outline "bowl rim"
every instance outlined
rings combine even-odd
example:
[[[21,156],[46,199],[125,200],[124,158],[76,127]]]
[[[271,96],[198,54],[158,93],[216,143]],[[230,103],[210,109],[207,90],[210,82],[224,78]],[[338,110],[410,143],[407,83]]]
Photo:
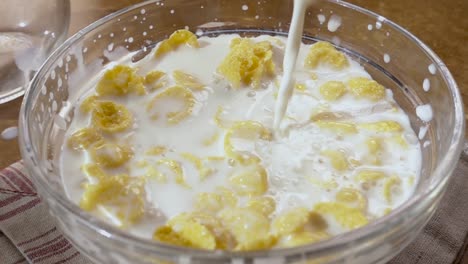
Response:
[[[462,151],[465,125],[465,120],[463,110],[463,102],[457,84],[447,67],[437,55],[425,44],[407,30],[395,23],[376,13],[352,4],[338,0],[326,0],[326,1],[378,19],[402,34],[418,45],[436,65],[441,73],[454,101],[454,112],[455,128],[451,135],[450,147],[440,163],[432,173],[439,175],[431,184],[429,188],[413,196],[389,214],[374,221],[363,227],[341,234],[330,239],[315,243],[292,248],[282,248],[265,250],[236,252],[230,251],[215,251],[175,246],[137,237],[129,233],[112,226],[82,210],[74,203],[62,195],[56,192],[40,177],[32,177],[35,183],[45,190],[46,197],[52,199],[67,211],[76,216],[78,221],[95,232],[108,239],[111,243],[130,242],[132,247],[150,253],[158,253],[164,256],[178,256],[182,254],[197,258],[203,258],[209,260],[217,260],[231,258],[282,258],[288,256],[308,254],[316,254],[320,256],[330,249],[338,249],[362,240],[364,241],[397,224],[402,221],[401,213],[408,211],[418,206],[426,197],[443,191],[449,179]],[[30,87],[26,92],[21,107],[19,119],[19,142],[21,154],[29,173],[45,175],[47,172],[44,167],[37,164],[37,154],[31,143],[28,120],[29,116],[30,101],[34,99],[40,90],[39,84],[41,79],[46,76],[45,72],[56,63],[57,59],[68,50],[70,46],[81,39],[88,33],[117,17],[131,11],[154,3],[161,2],[161,0],[148,0],[119,10],[100,19],[80,30],[62,44],[52,54],[43,64],[31,82]]]

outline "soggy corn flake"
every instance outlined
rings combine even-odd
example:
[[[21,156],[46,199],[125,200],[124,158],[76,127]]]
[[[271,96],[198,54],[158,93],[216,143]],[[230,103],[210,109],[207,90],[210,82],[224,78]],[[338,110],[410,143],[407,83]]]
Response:
[[[400,178],[396,176],[392,176],[385,181],[383,189],[383,194],[387,203],[391,204],[393,199],[393,190],[398,187],[399,187],[401,183],[401,179]]]
[[[194,91],[200,91],[204,89],[205,85],[202,84],[200,80],[199,80],[195,77],[189,74],[179,70],[175,70],[173,73],[173,77],[177,85],[188,88]]]
[[[123,165],[133,156],[133,152],[128,146],[115,144],[111,143],[105,143],[101,144],[98,144],[92,147],[89,152],[91,159],[97,164],[105,168],[115,168]]]
[[[126,95],[130,93],[134,93],[138,95],[142,95],[145,94],[145,91],[143,83],[143,78],[137,74],[135,69],[131,67],[123,65],[118,65],[113,68],[105,72],[103,76],[98,83],[96,87],[96,91],[99,96],[110,95],[114,95],[121,96]]]
[[[270,197],[266,196],[257,196],[252,198],[247,202],[246,207],[247,208],[261,213],[266,216],[269,216],[275,211],[276,207],[276,203],[274,199]]]
[[[227,227],[227,228],[233,235],[237,243],[235,250],[254,250],[267,249],[273,246],[276,242],[276,238],[269,233],[270,227],[270,222],[268,218],[259,212],[245,208],[236,208],[232,209],[225,209],[220,214],[220,218]]]
[[[132,125],[133,119],[133,115],[124,105],[115,103],[110,101],[97,102],[92,113],[92,125],[101,130],[105,132],[113,133],[117,132],[121,132],[127,129]]]
[[[317,68],[320,64],[324,64],[329,66],[335,69],[339,70],[349,66],[348,60],[344,54],[333,47],[333,45],[328,42],[320,41],[312,45],[306,58],[304,63],[305,67],[312,68]]]
[[[368,130],[378,132],[401,132],[403,129],[401,125],[398,122],[394,121],[388,120],[386,121],[380,121],[369,123],[364,123],[359,125],[359,127]]]
[[[262,79],[264,77],[272,76],[275,72],[275,65],[273,61],[273,55],[272,46],[268,41],[264,41],[255,43],[253,40],[244,38],[237,38],[232,40],[231,45],[231,49],[229,53],[222,62],[218,68],[218,72],[221,74],[231,83],[234,88],[238,88],[242,85],[250,85],[255,88],[259,87]]]
[[[329,159],[332,166],[335,170],[342,171],[347,170],[349,167],[349,163],[345,154],[343,151],[335,150],[324,150],[323,152],[322,150],[322,155],[326,156]]]
[[[267,191],[268,187],[267,173],[265,169],[260,165],[256,165],[252,166],[253,167],[243,169],[240,173],[234,175],[229,178],[229,182],[231,187],[240,195],[262,195]]]
[[[319,127],[328,130],[332,131],[336,133],[345,134],[354,134],[358,132],[358,131],[355,124],[345,122],[325,121],[320,120],[316,122],[315,122]]]
[[[191,115],[193,108],[195,104],[195,99],[191,91],[187,88],[179,86],[173,86],[156,95],[148,104],[146,108],[148,112],[161,100],[165,98],[175,98],[181,100],[185,106],[179,111],[166,113],[167,123],[172,124],[177,124],[186,118]]]
[[[156,49],[154,54],[155,58],[159,58],[163,55],[175,50],[180,46],[187,45],[194,48],[198,48],[199,44],[196,35],[191,32],[187,30],[178,30],[171,34],[169,38],[160,42]]]
[[[336,81],[328,81],[319,87],[320,92],[323,97],[327,100],[332,101],[334,101],[342,97],[346,92],[346,88],[344,84],[344,83]]]
[[[224,148],[227,156],[232,158],[238,161],[242,164],[249,164],[258,162],[258,157],[255,156],[249,153],[243,153],[236,151],[234,147],[232,142],[232,138],[240,138],[254,141],[255,140],[272,140],[272,134],[270,130],[265,127],[260,123],[255,121],[238,121],[233,124],[226,134],[224,138]]]
[[[324,202],[318,203],[314,206],[314,211],[320,214],[325,215],[329,215],[333,216],[338,223],[343,227],[348,229],[352,229],[364,226],[368,223],[368,220],[361,210],[357,208],[350,207],[341,203],[335,202]]]
[[[165,73],[161,71],[151,71],[145,76],[144,83],[147,85],[151,91],[159,89],[165,86],[166,84],[165,80],[164,82]]]
[[[125,174],[121,174],[117,175],[109,175],[99,178],[99,182],[95,184],[85,184],[82,198],[79,205],[83,209],[90,212],[100,205],[109,206],[113,206],[117,208],[117,216],[125,223],[134,223],[140,220],[144,213],[145,209],[144,194],[145,196],[144,185],[144,180],[137,177],[131,177]]]
[[[68,138],[67,142],[67,146],[75,150],[86,149],[92,145],[99,142],[103,140],[103,138],[99,131],[94,128],[91,128],[87,127],[89,128],[84,128],[79,130],[75,132]]]
[[[376,81],[362,77],[358,77],[348,80],[348,84],[350,91],[355,97],[368,99],[374,101],[382,100],[385,96],[385,88],[381,85],[376,82]]]

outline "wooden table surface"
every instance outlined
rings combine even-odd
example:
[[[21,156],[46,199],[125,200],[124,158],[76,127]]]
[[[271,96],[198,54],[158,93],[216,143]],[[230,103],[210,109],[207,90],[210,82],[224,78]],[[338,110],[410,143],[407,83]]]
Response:
[[[353,3],[373,11],[393,21],[407,29],[423,41],[439,55],[451,71],[460,88],[465,104],[468,103],[468,17],[468,0],[448,0],[444,1],[436,0],[348,0]],[[137,0],[71,0],[72,10],[70,32],[72,34],[94,21],[108,14],[131,4],[141,2]],[[19,110],[22,97],[12,102],[0,105],[0,131],[8,127],[17,125]],[[0,139],[0,169],[20,159],[19,151],[16,140],[5,141]],[[468,252],[457,263],[468,264]]]

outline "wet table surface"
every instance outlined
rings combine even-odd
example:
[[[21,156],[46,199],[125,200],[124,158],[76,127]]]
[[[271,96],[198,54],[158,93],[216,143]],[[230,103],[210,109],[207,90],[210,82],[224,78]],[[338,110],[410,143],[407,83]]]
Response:
[[[468,102],[468,64],[466,60],[468,56],[468,17],[466,13],[468,6],[468,0],[449,0],[445,1],[435,0],[376,0],[372,1],[366,0],[348,0],[350,2],[375,12],[393,21],[407,29],[420,39],[436,52],[447,65],[458,84],[466,106]],[[136,0],[71,0],[71,16],[70,35],[94,21],[106,15],[122,8],[142,1]],[[17,126],[19,110],[22,98],[0,105],[0,131],[13,126]],[[0,167],[2,168],[20,159],[17,139],[7,141],[0,139]],[[456,263],[468,264],[468,249],[457,258]]]

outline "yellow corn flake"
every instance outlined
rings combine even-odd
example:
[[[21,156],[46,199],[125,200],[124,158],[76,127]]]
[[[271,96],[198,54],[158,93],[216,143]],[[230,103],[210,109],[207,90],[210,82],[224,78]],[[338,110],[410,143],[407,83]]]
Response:
[[[153,235],[153,240],[159,241],[168,244],[184,247],[191,247],[191,243],[183,238],[169,226],[164,225],[156,229],[156,230]]]
[[[104,144],[99,144],[92,147],[89,152],[91,159],[97,164],[103,167],[108,168],[115,168],[121,166],[129,160],[130,160],[133,155],[133,151],[127,146],[110,143],[102,143]]]
[[[341,113],[337,112],[333,112],[323,111],[319,110],[319,111],[312,114],[310,120],[315,122],[318,121],[335,121],[349,117],[348,115]]]
[[[276,217],[272,222],[271,227],[273,234],[278,236],[282,236],[294,233],[294,232],[302,230],[309,220],[309,213],[308,209],[301,207],[291,209],[291,210]]]
[[[209,228],[200,223],[189,214],[185,213],[176,216],[168,221],[167,225],[171,227],[178,235],[181,238],[185,241],[187,241],[190,247],[205,249],[216,249],[216,239],[214,235]]]
[[[193,108],[195,104],[195,99],[190,89],[179,86],[174,86],[169,88],[157,95],[148,103],[147,107],[147,111],[149,111],[156,105],[158,101],[164,98],[176,98],[180,100],[184,103],[184,107],[180,111],[174,112],[170,112],[166,114],[167,122],[169,124],[177,124],[189,116],[192,112]]]
[[[229,128],[232,124],[229,122],[225,120],[223,120],[222,115],[224,111],[224,109],[222,106],[218,106],[217,110],[214,116],[214,121],[217,126],[224,129]]]
[[[320,41],[312,45],[306,58],[304,63],[305,67],[311,68],[315,68],[322,64],[328,65],[336,69],[342,69],[349,66],[348,60],[344,54],[336,49],[333,45],[328,42]]]
[[[375,155],[379,153],[382,149],[383,148],[381,140],[378,138],[369,138],[366,142],[366,143],[369,153]]]
[[[372,185],[375,185],[377,182],[378,181],[387,177],[385,173],[380,171],[366,170],[361,170],[363,171],[359,171],[356,175],[355,178],[358,182],[365,183]]]
[[[348,85],[351,92],[355,97],[368,99],[373,101],[377,101],[385,98],[385,88],[374,80],[369,79],[362,77],[357,77],[349,80]]]
[[[235,151],[231,141],[233,137],[235,137],[250,140],[272,140],[272,134],[270,130],[265,127],[260,123],[255,121],[238,121],[233,124],[226,134],[224,140],[224,148],[227,156],[233,159],[238,161],[242,164],[249,164],[258,162],[259,158],[250,153],[243,153]]]
[[[348,169],[349,167],[349,163],[346,156],[344,155],[346,154],[341,151],[335,150],[325,150],[321,152],[321,154],[327,157],[330,161],[333,168],[338,171],[344,171]]]
[[[255,88],[259,87],[262,79],[265,76],[273,76],[275,72],[275,65],[273,61],[273,51],[271,43],[267,41],[264,41],[256,43],[253,40],[245,38],[237,38],[232,40],[230,48],[231,49],[218,68],[218,72],[224,76],[231,84],[235,88],[239,88],[241,84],[250,85]]]
[[[82,166],[82,168],[83,172],[87,174],[89,176],[93,177],[97,179],[103,179],[103,178],[108,176],[102,169],[101,167],[96,164],[92,163],[90,164],[86,164]]]
[[[199,193],[196,198],[195,203],[195,207],[197,211],[205,212],[210,213],[216,213],[220,211],[224,206],[223,199],[221,195],[216,193]]]
[[[67,146],[72,149],[77,150],[90,148],[89,147],[94,144],[102,141],[103,139],[102,135],[94,128],[83,128],[73,133],[67,141]]]
[[[229,179],[230,186],[240,195],[261,195],[265,193],[268,189],[268,185],[267,172],[261,165],[257,164],[253,166],[238,174],[233,175]]]
[[[340,190],[339,190],[336,195],[336,201],[342,203],[347,204],[353,207],[358,208],[364,212],[367,208],[367,199],[359,190],[352,188],[344,188]]]
[[[88,97],[81,103],[80,110],[84,113],[88,113],[92,111],[94,109],[95,105],[95,104],[98,100],[98,96],[94,95]]]
[[[237,208],[233,209],[227,209],[220,212],[220,218],[228,229],[233,235],[237,243],[235,250],[257,250],[270,248],[276,243],[276,239],[269,234],[270,222],[268,218],[261,213],[251,209],[241,208]]]
[[[108,101],[97,102],[92,114],[92,124],[97,128],[103,131],[111,133],[120,132],[124,131],[131,126],[133,121],[133,117],[130,111],[123,105]]]
[[[196,210],[201,212],[214,214],[225,208],[235,207],[237,204],[237,196],[230,190],[223,188],[219,188],[216,192],[210,193],[203,192],[198,194],[195,200],[195,206]]]
[[[204,89],[205,85],[202,84],[200,80],[199,80],[195,77],[189,74],[183,72],[179,70],[175,70],[173,73],[173,77],[177,85],[188,88],[194,91],[200,91]]]
[[[295,247],[299,246],[318,242],[322,240],[324,240],[330,237],[330,236],[327,232],[323,231],[312,232],[308,231],[302,231],[304,232],[300,232],[294,233],[289,235],[282,241],[281,246],[286,248],[291,247]]]
[[[145,173],[145,176],[149,179],[157,181],[157,182],[162,184],[167,183],[167,176],[162,173],[153,166],[148,166]]]
[[[165,86],[167,82],[163,81],[163,78],[166,74],[164,72],[160,71],[151,71],[145,76],[145,80],[144,81],[147,86],[149,86],[151,91],[159,89]]]
[[[246,208],[259,212],[266,216],[270,216],[275,210],[276,206],[276,203],[274,199],[270,197],[265,196],[262,196],[258,197],[254,197],[249,200],[246,205]]]
[[[317,80],[318,79],[318,75],[316,73],[312,72],[309,74],[309,75],[312,80]]]
[[[393,209],[391,208],[385,208],[383,214],[384,216],[390,214],[391,213]]]
[[[144,168],[148,166],[149,164],[147,160],[139,160],[141,161],[137,161],[135,164],[136,167],[139,168]]]
[[[199,173],[200,178],[201,180],[205,180],[208,177],[214,173],[214,170],[210,168],[208,168],[203,164],[203,160],[200,158],[190,153],[181,153],[181,156],[192,163],[195,167]]]
[[[394,176],[389,178],[384,182],[383,191],[384,197],[387,202],[387,203],[391,204],[393,199],[392,198],[393,189],[401,185],[401,180],[399,177],[395,176]]]
[[[363,123],[358,126],[361,128],[363,128],[370,131],[381,132],[401,132],[403,129],[401,125],[398,122],[394,121],[389,120],[385,121],[380,121],[368,123]]]
[[[317,179],[314,177],[308,177],[309,181],[316,186],[319,187],[329,190],[327,189],[335,189],[338,187],[338,183],[333,179],[325,181]]]
[[[415,176],[413,175],[407,178],[409,179],[406,181],[408,181],[408,185],[413,186],[415,182]]]
[[[406,149],[408,148],[408,144],[403,134],[397,134],[399,135],[395,135],[389,138],[391,142],[393,142],[395,143],[404,149]]]
[[[168,168],[173,172],[175,176],[175,180],[177,184],[181,185],[181,186],[189,188],[185,180],[185,176],[184,175],[183,170],[179,162],[175,161],[176,160],[168,159],[164,158],[157,161],[157,164],[160,165],[164,165]]]
[[[191,32],[187,30],[178,30],[171,34],[169,38],[160,42],[156,49],[154,54],[155,58],[159,58],[163,55],[175,50],[179,47],[183,45],[187,45],[194,48],[198,48],[199,44],[196,35]]]
[[[135,177],[131,177],[125,174],[118,175],[110,176],[100,178],[98,184],[86,184],[79,206],[84,210],[89,211],[94,210],[98,205],[109,206],[115,206],[118,208],[117,215],[124,223],[134,223],[141,219],[145,211],[144,198],[144,189],[145,181],[141,178]]]
[[[307,90],[307,86],[306,88],[305,84],[304,84],[299,83],[295,85],[295,89],[298,91],[303,92]]]
[[[342,227],[350,229],[358,228],[367,224],[368,220],[361,210],[356,208],[350,207],[341,203],[335,202],[323,202],[315,205],[314,210],[318,213],[322,215],[332,215],[335,219]]]
[[[346,88],[343,82],[335,81],[328,81],[319,87],[320,92],[323,97],[324,98],[329,101],[334,101],[342,97],[346,92]]]
[[[214,144],[219,138],[219,132],[216,131],[212,136],[203,140],[202,143],[205,146],[210,146]]]
[[[155,147],[150,147],[145,153],[145,155],[154,156],[158,156],[164,154],[167,150],[167,148],[163,146],[153,146]]]
[[[136,93],[137,95],[141,95],[145,94],[145,90],[143,84],[143,78],[137,74],[135,69],[131,67],[123,65],[118,65],[113,68],[105,72],[103,76],[97,84],[96,91],[99,96],[108,95],[115,95],[119,96],[126,95],[130,93]]]
[[[328,121],[324,121],[318,120],[320,121],[315,122],[319,127],[325,129],[330,130],[336,133],[345,134],[354,134],[358,132],[358,131],[355,124],[343,122]]]

